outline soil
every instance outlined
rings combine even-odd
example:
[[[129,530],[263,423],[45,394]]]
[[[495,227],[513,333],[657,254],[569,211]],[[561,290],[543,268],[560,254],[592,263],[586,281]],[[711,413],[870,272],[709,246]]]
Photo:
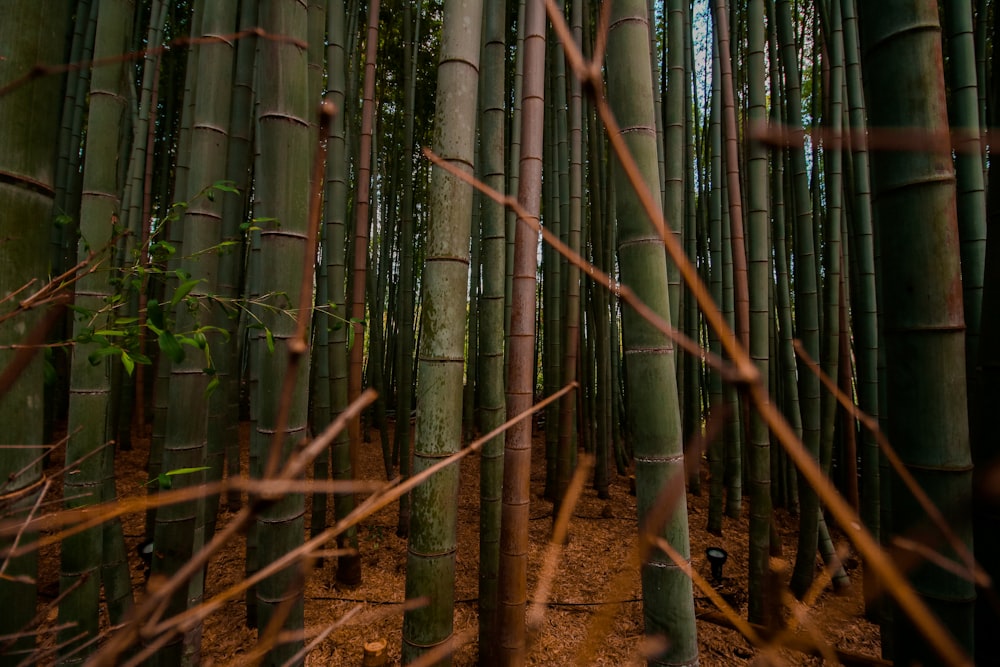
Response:
[[[645,665],[639,571],[628,563],[637,541],[636,498],[629,493],[629,479],[617,476],[612,480],[610,500],[600,500],[593,488],[586,489],[574,511],[568,541],[561,553],[544,619],[529,647],[527,665]],[[398,504],[392,504],[364,521],[358,529],[364,582],[354,589],[337,588],[334,562],[328,560],[314,570],[305,585],[306,630],[314,635],[353,610],[352,618],[318,645],[308,656],[306,665],[361,665],[364,643],[380,639],[387,639],[390,664],[399,664],[405,577],[406,541],[396,536]],[[454,654],[455,666],[476,665],[479,497],[479,457],[473,454],[461,462],[454,624],[456,633],[466,633],[469,641]],[[864,619],[860,566],[853,556],[846,559],[852,587],[845,593],[823,592],[801,624],[821,636],[828,646],[872,658],[880,655],[879,628]],[[704,553],[708,546],[721,546],[729,553],[723,580],[715,586],[743,618],[747,612],[747,507],[740,519],[724,518],[723,537],[712,536],[704,530],[708,511],[707,482],[704,495],[687,494],[693,567],[707,580],[712,575]],[[756,664],[819,665],[823,659],[787,649],[758,651],[737,632],[706,620],[717,610],[706,595],[695,588],[701,666],[707,667]],[[242,664],[256,641],[257,631],[246,629],[244,600],[240,595],[206,621],[202,644],[202,665]],[[533,462],[528,583],[529,601],[535,598],[542,559],[553,526],[552,504],[542,498],[544,481],[543,434],[536,429]],[[146,495],[148,437],[134,437],[134,449],[116,454],[119,497]],[[233,541],[209,566],[206,598],[244,579],[244,544],[241,538]],[[137,596],[145,589],[144,567],[135,550],[144,536],[144,514],[136,513],[122,518]],[[58,550],[54,546],[41,552],[39,587],[42,600],[53,600],[58,590]],[[381,479],[384,475],[378,432],[372,430],[370,442],[361,446],[359,479]],[[775,516],[785,558],[794,558],[797,518],[777,509]],[[598,631],[597,651],[579,653],[589,629],[602,610],[610,612],[610,623]],[[219,518],[220,528],[234,516],[223,508]],[[247,429],[245,423],[240,431],[245,444]],[[58,470],[58,456],[50,464]]]

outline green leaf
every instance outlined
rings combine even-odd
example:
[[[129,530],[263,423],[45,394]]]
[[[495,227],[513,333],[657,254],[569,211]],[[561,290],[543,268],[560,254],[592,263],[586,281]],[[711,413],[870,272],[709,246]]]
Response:
[[[174,293],[171,299],[170,304],[171,306],[175,306],[190,293],[194,286],[203,281],[200,279],[196,279],[194,280],[188,280],[180,285]]]
[[[135,364],[134,360],[131,358],[126,350],[121,350],[121,360],[124,368],[128,375],[132,376],[134,370]]]
[[[161,350],[169,359],[175,363],[180,363],[185,358],[185,353],[181,345],[170,331],[160,331],[158,338],[158,343]]]
[[[190,474],[210,469],[207,465],[198,467],[181,468],[168,471],[160,474],[167,476],[173,476]]]
[[[269,353],[273,354],[275,349],[273,335],[270,329],[265,329],[266,342]]]
[[[91,365],[95,366],[99,364],[101,360],[108,356],[117,354],[120,352],[119,348],[109,346],[96,349],[88,354],[88,361]]]
[[[130,357],[135,363],[145,365],[151,365],[151,359],[146,355],[132,351],[128,353]]]
[[[67,307],[74,312],[80,315],[87,317],[93,316],[93,311],[89,309],[73,304],[67,304]]]
[[[214,376],[210,381],[207,386],[204,393],[204,398],[208,399],[220,385],[220,381],[218,377]]]
[[[147,303],[147,320],[150,325],[150,328],[156,333],[158,333],[165,328],[163,311],[157,299],[150,299]]]
[[[150,245],[150,253],[154,255],[167,256],[171,256],[176,253],[176,248],[167,241],[160,241]]]
[[[220,327],[215,326],[211,325],[206,325],[198,328],[197,332],[203,333],[207,333],[211,332],[220,334],[223,338],[223,342],[228,342],[230,339],[230,335],[228,331]]]
[[[198,472],[210,469],[206,465],[199,467],[181,468],[160,473],[156,478],[148,481],[145,485],[150,485],[156,481],[160,489],[169,489],[173,486],[171,477],[179,475],[184,475]]]
[[[214,188],[223,192],[226,192],[234,194],[240,194],[240,192],[235,186],[233,181],[219,181],[213,184]]]

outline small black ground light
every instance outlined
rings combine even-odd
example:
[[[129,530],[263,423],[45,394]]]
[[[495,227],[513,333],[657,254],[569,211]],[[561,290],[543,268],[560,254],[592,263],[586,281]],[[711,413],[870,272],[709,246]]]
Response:
[[[705,552],[707,558],[711,566],[712,577],[715,582],[720,582],[723,577],[723,567],[728,558],[728,553],[720,547],[713,546],[707,548]]]

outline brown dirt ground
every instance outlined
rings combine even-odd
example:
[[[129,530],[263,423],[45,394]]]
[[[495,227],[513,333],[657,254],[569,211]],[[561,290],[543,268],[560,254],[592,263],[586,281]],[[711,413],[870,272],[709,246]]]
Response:
[[[586,489],[571,520],[569,541],[562,553],[542,627],[529,648],[528,665],[644,665],[639,572],[626,564],[637,540],[636,502],[624,477],[614,477],[609,501],[601,501],[592,489]],[[363,643],[380,638],[388,640],[391,660],[399,663],[405,576],[406,541],[396,536],[398,505],[394,503],[362,522],[359,533],[364,577],[361,587],[340,590],[335,584],[335,564],[329,561],[313,572],[306,584],[306,627],[318,631],[357,607],[359,613],[343,627],[335,631],[308,656],[307,665],[361,665]],[[462,460],[455,595],[455,631],[470,631],[473,640],[455,653],[455,666],[476,665],[479,459],[475,454]],[[852,586],[844,596],[825,591],[808,614],[808,621],[832,647],[873,657],[880,654],[878,628],[864,620],[859,567],[855,558],[848,558]],[[746,615],[747,510],[739,520],[724,518],[724,537],[706,534],[707,482],[703,496],[687,494],[693,566],[707,579],[710,571],[704,555],[706,546],[721,545],[731,555],[720,590],[742,616]],[[736,632],[699,619],[698,628],[701,664],[705,667],[757,664],[815,665],[823,661],[786,649],[765,653],[754,648]],[[256,641],[256,631],[245,628],[245,606],[241,596],[207,620],[203,642],[203,665],[237,664]],[[528,598],[533,599],[543,554],[552,524],[552,504],[541,498],[544,480],[543,437],[536,428],[532,481]],[[145,493],[148,438],[136,437],[134,449],[116,455],[118,487],[121,498]],[[206,594],[216,594],[244,578],[243,541],[238,539],[210,563]],[[136,592],[144,588],[143,568],[134,548],[142,541],[144,516],[135,513],[122,519]],[[58,553],[55,547],[42,550],[39,583],[43,601],[53,599],[58,589]],[[611,625],[602,635],[596,654],[581,656],[577,653],[597,612],[607,604],[613,605]],[[377,431],[372,431],[372,441],[361,447],[360,479],[379,479],[384,475]],[[794,557],[797,520],[781,510],[775,513],[786,557]],[[707,597],[696,589],[696,607],[699,617],[716,610]],[[220,526],[233,516],[223,508]]]

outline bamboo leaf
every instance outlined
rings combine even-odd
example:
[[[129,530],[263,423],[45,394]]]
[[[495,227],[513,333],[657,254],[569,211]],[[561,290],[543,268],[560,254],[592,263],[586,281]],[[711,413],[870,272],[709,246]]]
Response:
[[[151,329],[158,334],[165,328],[164,322],[163,311],[157,299],[150,299],[147,303],[147,322]]]
[[[167,355],[169,359],[175,363],[180,363],[185,358],[185,353],[182,346],[171,332],[163,330],[158,334],[158,344],[161,350]]]
[[[237,189],[232,181],[219,181],[214,183],[212,187],[217,190],[224,192],[235,194],[240,194],[240,191]]]
[[[89,353],[87,358],[89,363],[95,366],[99,364],[103,358],[119,353],[119,348],[110,346],[106,347],[102,347]]]
[[[132,376],[135,366],[135,361],[131,358],[129,354],[126,350],[122,350],[120,357],[124,368],[126,372],[129,376]]]
[[[178,287],[171,298],[170,305],[175,306],[190,293],[194,286],[203,281],[202,279],[195,279],[193,280],[188,280],[180,285]]]

